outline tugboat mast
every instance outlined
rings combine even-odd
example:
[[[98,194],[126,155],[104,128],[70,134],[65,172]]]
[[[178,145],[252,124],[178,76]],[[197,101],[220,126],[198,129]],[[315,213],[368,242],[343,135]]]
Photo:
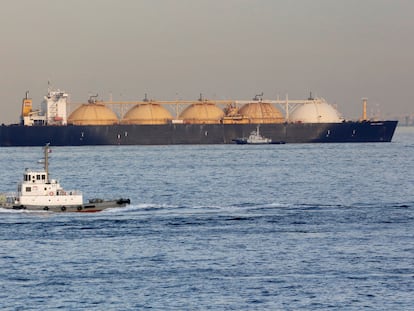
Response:
[[[44,148],[44,169],[46,173],[46,182],[48,183],[50,182],[49,179],[48,162],[49,148],[50,143],[47,143]]]

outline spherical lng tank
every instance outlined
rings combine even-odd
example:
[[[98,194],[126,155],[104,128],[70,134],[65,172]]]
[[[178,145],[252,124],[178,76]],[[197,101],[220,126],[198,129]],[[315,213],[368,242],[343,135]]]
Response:
[[[339,123],[343,121],[343,119],[335,108],[326,102],[321,100],[316,100],[311,102],[304,104],[298,107],[290,114],[289,121],[293,122],[310,123]]]
[[[79,125],[110,125],[117,124],[119,121],[117,115],[111,110],[103,104],[99,103],[90,103],[88,104],[83,104],[79,107],[73,112],[71,114],[68,119],[68,124]]]
[[[149,124],[153,125],[158,124],[166,124],[170,122],[173,118],[169,111],[158,103],[147,103],[143,104],[139,104],[130,109],[124,116],[121,123],[126,124]]]
[[[283,123],[285,120],[281,112],[276,108],[272,104],[263,102],[253,102],[243,105],[240,109],[238,113],[250,119],[250,123]]]
[[[213,103],[205,103],[196,103],[192,104],[188,107],[180,114],[179,118],[185,122],[183,123],[204,124],[213,124],[220,123],[224,115],[224,111],[219,108]]]

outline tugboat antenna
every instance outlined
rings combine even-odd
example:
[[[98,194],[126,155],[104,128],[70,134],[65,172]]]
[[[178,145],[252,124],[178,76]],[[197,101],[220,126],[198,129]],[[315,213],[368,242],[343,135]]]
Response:
[[[46,178],[47,178],[46,182],[49,183],[49,178],[48,163],[49,147],[50,143],[47,143],[44,148],[44,169],[46,173]]]

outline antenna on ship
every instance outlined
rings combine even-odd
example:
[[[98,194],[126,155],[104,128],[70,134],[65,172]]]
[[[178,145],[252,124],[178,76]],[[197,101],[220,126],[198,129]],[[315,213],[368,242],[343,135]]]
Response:
[[[53,87],[51,82],[49,79],[47,83],[48,83],[48,97],[52,96],[50,95],[52,91]]]
[[[143,100],[143,102],[148,102],[149,101],[147,95],[147,94],[146,92]]]
[[[309,100],[314,100],[314,96],[313,98],[312,93],[310,90],[310,95],[308,99]]]

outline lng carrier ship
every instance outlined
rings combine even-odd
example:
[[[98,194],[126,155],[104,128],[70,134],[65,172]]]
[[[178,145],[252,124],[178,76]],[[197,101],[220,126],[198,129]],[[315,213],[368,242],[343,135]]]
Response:
[[[304,100],[271,100],[263,99],[263,94],[257,95],[251,100],[206,100],[201,97],[194,101],[161,101],[149,100],[146,95],[143,101],[132,102],[98,101],[96,96],[91,96],[87,103],[78,104],[70,114],[68,99],[68,93],[50,88],[39,108],[35,110],[27,92],[22,104],[21,120],[19,124],[0,125],[0,146],[43,146],[48,143],[55,146],[112,145],[159,145],[182,144],[233,144],[235,139],[247,136],[259,126],[261,135],[275,142],[288,143],[387,142],[391,141],[398,121],[374,120],[368,119],[366,113],[367,100],[363,100],[363,115],[359,121],[349,121],[342,118],[337,110],[323,99],[310,97]]]

